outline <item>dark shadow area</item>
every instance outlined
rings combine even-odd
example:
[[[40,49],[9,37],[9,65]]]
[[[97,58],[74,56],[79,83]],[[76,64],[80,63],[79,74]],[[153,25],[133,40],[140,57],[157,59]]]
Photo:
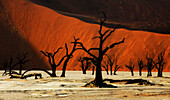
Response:
[[[133,0],[129,1],[123,0],[107,0],[109,1],[103,0],[99,0],[101,1],[95,0],[90,0],[86,1],[74,0],[75,1],[69,0],[29,0],[36,4],[44,6],[54,10],[59,13],[63,15],[76,18],[85,22],[95,24],[99,24],[99,20],[102,16],[100,13],[105,12],[108,17],[108,19],[105,25],[104,26],[111,28],[115,28],[113,27],[118,26],[118,28],[124,28],[129,30],[133,30],[146,31],[159,33],[164,34],[170,34],[170,28],[169,30],[170,23],[169,18],[170,14],[169,10],[170,6],[170,2],[167,0],[155,0],[157,1],[151,0]]]
[[[127,84],[136,84],[140,85],[151,86],[155,85],[164,86],[162,84],[158,84],[152,83],[146,80],[142,79],[125,79],[119,80],[107,79],[102,80],[105,82],[114,83]]]
[[[49,69],[48,65],[45,62],[44,57],[43,59],[40,55],[40,51],[38,51],[23,37],[22,36],[19,32],[19,30],[15,26],[12,21],[12,17],[11,19],[10,14],[11,13],[5,12],[5,7],[4,8],[0,1],[0,14],[4,15],[2,16],[0,16],[0,49],[0,70],[2,70],[4,69],[2,65],[5,61],[10,59],[11,56],[13,59],[13,63],[16,63],[17,61],[17,57],[20,56],[26,52],[28,53],[28,59],[32,60],[24,66],[23,69],[38,68],[40,68]],[[13,69],[19,69],[19,66],[17,66]]]

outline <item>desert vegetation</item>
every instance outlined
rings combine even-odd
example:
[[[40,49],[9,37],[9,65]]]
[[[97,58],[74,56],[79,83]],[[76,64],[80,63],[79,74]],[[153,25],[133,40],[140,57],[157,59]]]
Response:
[[[74,41],[72,42],[73,46],[71,50],[69,50],[68,45],[69,44],[65,43],[65,53],[61,59],[57,62],[56,61],[56,56],[59,51],[63,49],[63,47],[60,47],[54,52],[53,53],[45,51],[39,51],[46,57],[47,57],[49,65],[51,66],[52,73],[44,69],[38,68],[27,69],[25,72],[22,72],[23,68],[27,63],[31,61],[32,60],[27,58],[28,53],[25,53],[21,56],[16,57],[16,58],[17,63],[12,62],[14,58],[11,56],[9,60],[4,60],[3,66],[5,70],[3,74],[1,75],[10,75],[12,79],[13,78],[18,78],[25,79],[28,77],[36,76],[35,77],[36,80],[38,77],[38,75],[41,79],[42,77],[41,73],[34,73],[26,75],[26,73],[30,71],[37,70],[43,71],[52,77],[57,77],[56,72],[56,68],[62,65],[62,72],[60,77],[65,77],[66,70],[68,63],[73,56],[74,52],[79,51],[85,52],[89,55],[85,57],[82,57],[76,59],[80,62],[80,66],[84,75],[85,74],[87,70],[92,70],[92,75],[94,75],[94,71],[96,72],[95,75],[95,79],[84,86],[89,87],[112,87],[112,85],[109,85],[104,82],[107,80],[103,80],[102,73],[103,68],[106,72],[108,76],[109,74],[109,69],[110,71],[110,75],[117,75],[116,73],[121,67],[121,66],[117,64],[118,56],[114,55],[108,55],[107,52],[116,46],[125,42],[125,38],[118,42],[107,44],[107,46],[103,46],[105,45],[105,41],[113,34],[116,29],[117,28],[105,30],[103,33],[103,27],[106,20],[106,16],[103,12],[104,18],[100,20],[100,26],[98,31],[98,35],[92,38],[92,40],[97,39],[98,41],[98,45],[99,46],[95,47],[86,48],[83,43],[79,41],[82,38],[77,38],[73,37]],[[162,74],[165,63],[164,54],[165,56],[165,51],[158,53],[157,56],[153,56],[149,55],[149,53],[146,54],[146,59],[140,59],[139,58],[137,62],[131,61],[133,60],[129,59],[129,64],[125,64],[125,67],[129,69],[131,73],[132,76],[134,76],[134,68],[137,67],[135,63],[138,65],[139,71],[139,75],[142,76],[142,73],[143,69],[147,69],[148,72],[147,77],[152,76],[152,71],[155,67],[158,71],[158,77],[162,77],[163,75]],[[13,69],[17,66],[19,66],[19,72],[13,71]],[[114,73],[112,72],[113,70],[114,68]],[[147,62],[145,64],[144,60],[145,61]],[[105,60],[103,59],[106,58]],[[63,66],[62,64],[63,61]]]

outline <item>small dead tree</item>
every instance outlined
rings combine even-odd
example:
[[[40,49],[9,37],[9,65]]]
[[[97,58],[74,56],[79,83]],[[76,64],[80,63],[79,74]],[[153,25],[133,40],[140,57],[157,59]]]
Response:
[[[5,60],[2,65],[5,71],[2,75],[3,76],[7,74],[8,62],[9,61]]]
[[[80,66],[82,69],[83,74],[86,74],[87,69],[90,69],[91,62],[90,64],[89,60],[85,60],[83,58],[81,57],[77,60],[82,64]],[[84,60],[85,61],[85,65],[84,62]]]
[[[139,75],[142,76],[142,70],[145,66],[142,59],[138,59],[139,72]]]
[[[61,77],[65,77],[65,74],[68,61],[73,57],[73,54],[76,50],[77,41],[80,39],[76,39],[74,36],[74,45],[70,53],[68,53],[68,48],[66,42],[65,44],[66,52],[66,56],[65,54],[66,58],[64,62],[62,72]]]
[[[84,65],[84,61],[81,57],[77,60],[82,64],[80,66],[82,70],[83,74],[87,74],[86,73]]]
[[[118,75],[116,73],[121,67],[122,66],[118,66],[116,63],[114,70],[114,75]]]
[[[158,54],[157,61],[154,62],[155,65],[158,71],[158,75],[156,76],[161,77],[162,77],[162,74],[165,63],[164,57],[165,53],[165,51],[161,52]]]
[[[112,60],[112,62],[114,65],[115,66],[114,69],[114,75],[118,75],[115,73],[122,67],[117,65],[118,56],[120,55],[115,56],[117,55],[114,55],[114,60]],[[112,65],[112,66],[113,66],[113,65]]]
[[[125,67],[126,67],[131,71],[131,75],[134,76],[134,71],[133,73],[134,67],[135,66],[131,60],[130,58],[129,65],[125,65]]]
[[[62,62],[66,56],[62,57],[58,63],[57,65],[55,61],[55,56],[59,51],[59,50],[63,48],[61,47],[57,49],[57,51],[52,54],[52,53],[41,51],[42,54],[44,54],[44,56],[48,57],[49,63],[52,69],[52,72],[51,77],[56,77],[56,67],[58,67]]]
[[[148,72],[147,77],[152,76],[152,71],[155,66],[154,61],[154,57],[149,57],[148,54],[148,52],[146,56],[147,62],[147,63],[146,67]]]
[[[107,74],[108,76],[109,74],[108,69],[109,71],[109,66],[108,62],[104,61],[103,60],[104,63],[105,64],[101,66],[105,69],[105,70]]]
[[[93,64],[92,69],[92,75],[94,75],[95,66]]]
[[[26,59],[28,53],[24,53],[23,56],[24,57],[18,57],[20,56],[17,57],[18,61],[17,65],[18,63],[20,67],[19,70],[19,75],[23,74],[22,73],[22,71],[24,64],[32,60]]]
[[[3,65],[5,67],[5,72],[2,75],[8,75],[9,74],[10,77],[12,74],[18,74],[17,72],[13,71],[14,67],[18,65],[18,63],[15,64],[13,64],[13,57],[11,56],[9,60],[6,60]],[[8,69],[8,70],[7,69]],[[7,72],[8,71],[8,72]]]
[[[108,71],[109,67],[110,69],[110,75],[112,75],[112,70],[114,62],[115,59],[112,59],[112,57],[106,54],[107,58],[107,62],[104,61],[106,67],[105,70],[107,67],[107,76],[109,74]]]
[[[89,83],[89,84],[93,84],[93,86],[100,87],[102,87],[106,85],[103,82],[102,74],[101,71],[102,71],[101,69],[102,65],[101,64],[103,60],[103,56],[107,53],[108,50],[122,43],[123,43],[125,38],[123,39],[119,42],[113,43],[109,46],[108,46],[105,48],[103,48],[103,45],[104,43],[108,38],[115,30],[116,28],[110,31],[110,29],[109,29],[103,33],[102,32],[103,25],[106,20],[106,17],[104,13],[103,12],[104,18],[104,20],[100,20],[100,28],[98,32],[99,34],[100,35],[93,38],[94,39],[99,39],[99,46],[97,47],[88,49],[85,47],[84,46],[82,42],[76,42],[80,47],[76,49],[80,49],[84,51],[92,57],[87,58],[90,60],[93,60],[92,63],[93,61],[96,67],[96,73],[95,80]],[[90,51],[95,51],[98,52],[94,54]],[[73,42],[71,43],[76,43],[74,42]]]

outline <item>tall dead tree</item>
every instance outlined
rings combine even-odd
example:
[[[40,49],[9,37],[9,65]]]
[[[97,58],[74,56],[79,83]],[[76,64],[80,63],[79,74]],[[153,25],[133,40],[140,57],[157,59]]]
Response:
[[[131,58],[128,65],[125,65],[125,67],[126,67],[131,71],[131,75],[134,76],[134,71],[133,73],[134,67],[135,66],[131,60]]]
[[[58,63],[57,65],[55,61],[55,56],[59,51],[59,50],[63,48],[61,47],[57,49],[57,51],[52,54],[52,53],[41,51],[41,53],[45,55],[47,58],[48,56],[48,60],[50,65],[52,69],[52,72],[51,77],[56,77],[56,67],[58,67],[62,62],[66,56],[62,57]]]
[[[100,87],[104,86],[103,81],[101,70],[101,62],[103,61],[103,57],[107,52],[110,49],[114,47],[119,44],[123,43],[125,38],[120,41],[121,42],[112,43],[111,45],[104,48],[103,47],[104,42],[107,40],[110,35],[114,32],[116,28],[112,30],[109,29],[103,33],[102,34],[102,30],[105,20],[106,22],[106,17],[104,13],[103,12],[104,18],[103,20],[100,20],[100,28],[98,32],[99,34],[100,35],[93,38],[94,39],[99,39],[99,46],[95,48],[92,48],[88,49],[85,47],[84,47],[83,43],[79,42],[76,42],[78,44],[79,44],[80,47],[76,49],[80,49],[84,51],[92,57],[87,58],[90,60],[92,60],[92,63],[93,61],[96,67],[96,71],[95,80],[92,82],[90,82],[94,84],[94,86]],[[96,51],[97,53],[96,55],[91,52],[92,51]],[[76,43],[75,42],[71,42],[74,43]]]
[[[70,53],[67,52],[69,52],[68,49],[66,42],[65,44],[66,52],[66,56],[65,54],[66,58],[64,62],[62,72],[61,77],[65,77],[65,75],[67,64],[71,57],[72,59],[73,55],[73,54],[76,50],[77,41],[80,39],[76,39],[74,36],[74,45]]]
[[[161,77],[162,77],[162,74],[165,63],[164,57],[165,53],[165,51],[158,53],[157,61],[154,62],[155,65],[158,71],[158,75],[156,76]]]
[[[142,70],[145,66],[142,59],[138,59],[139,72],[139,75],[142,76]]]
[[[155,66],[154,61],[154,57],[149,57],[148,54],[148,52],[146,56],[147,62],[147,63],[146,67],[148,72],[147,77],[152,76],[152,70]]]
[[[28,53],[24,53],[22,57],[20,56],[17,57],[18,61],[17,65],[18,63],[20,67],[19,70],[19,75],[23,74],[22,73],[22,71],[24,64],[30,61],[32,61],[26,58]]]

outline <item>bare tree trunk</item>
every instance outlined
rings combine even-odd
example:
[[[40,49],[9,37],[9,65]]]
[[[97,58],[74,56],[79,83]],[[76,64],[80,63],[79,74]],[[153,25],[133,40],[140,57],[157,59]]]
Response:
[[[52,68],[52,75],[51,73],[52,76],[50,77],[56,77],[56,67],[54,65]]]
[[[158,71],[158,73],[157,77],[162,77],[162,73],[159,69]]]
[[[100,63],[97,67],[96,65],[96,75],[95,79],[96,83],[95,84],[100,87],[101,87],[101,86],[103,83],[102,75],[101,70],[101,65]]]
[[[94,75],[94,72],[95,66],[93,66],[92,71],[92,75]]]
[[[142,71],[141,73],[142,69],[140,67],[139,70],[139,75],[142,76]]]
[[[61,76],[59,77],[65,77],[65,73],[67,64],[70,58],[71,57],[67,57],[67,58],[64,63]]]
[[[24,66],[20,65],[19,75],[22,75],[22,67]]]
[[[112,75],[112,66],[110,66],[110,75]]]
[[[133,70],[131,70],[131,75],[134,76]]]

